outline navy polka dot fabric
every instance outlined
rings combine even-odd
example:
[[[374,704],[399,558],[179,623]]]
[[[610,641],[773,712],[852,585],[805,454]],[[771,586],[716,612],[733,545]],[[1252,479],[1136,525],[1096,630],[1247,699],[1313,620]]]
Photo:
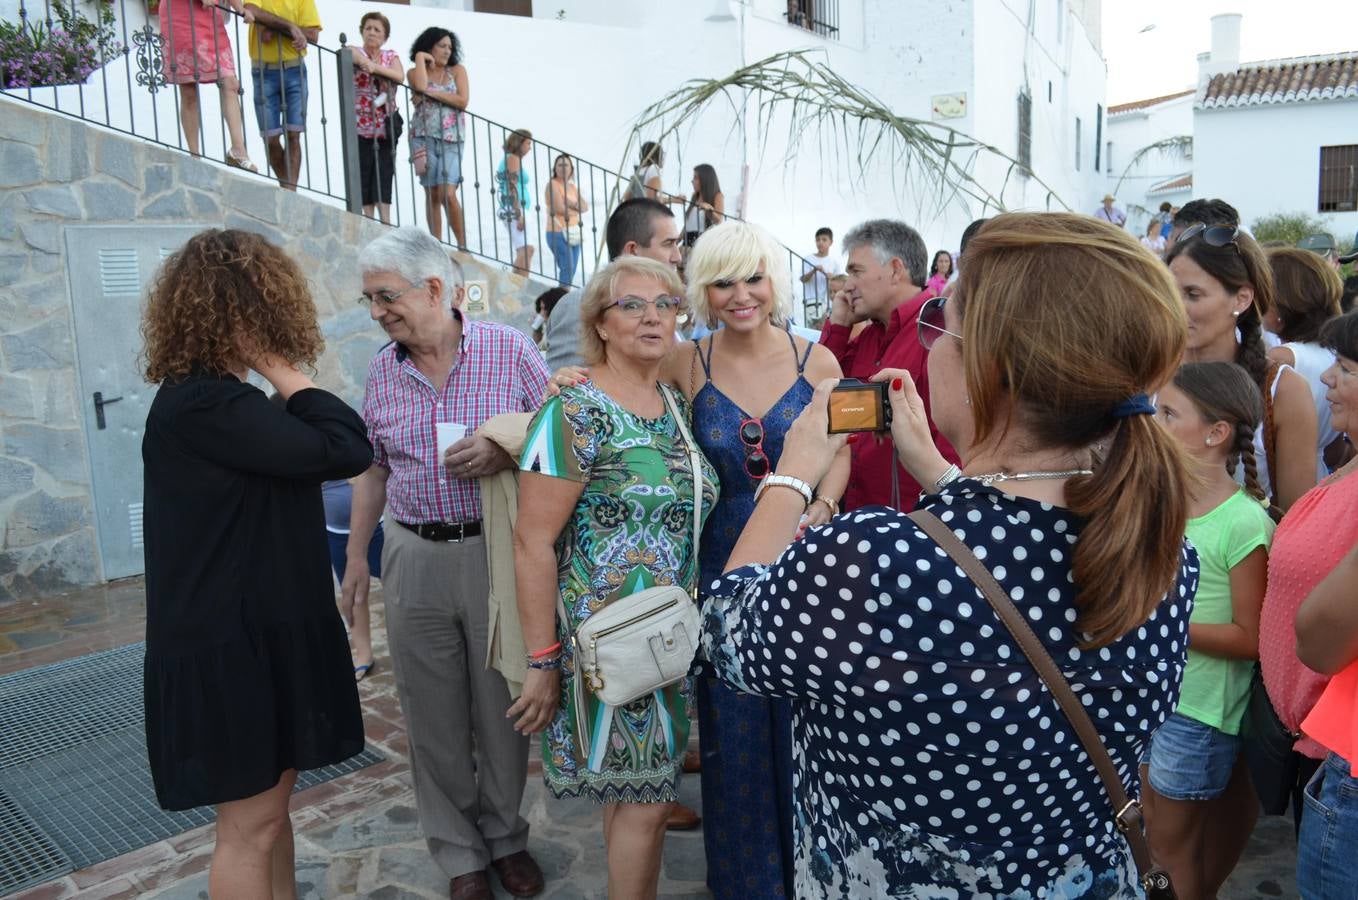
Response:
[[[914,523],[897,511],[873,507],[842,516],[810,532],[772,565],[739,568],[716,581],[704,609],[703,652],[724,682],[749,693],[793,698],[796,896],[801,897],[1061,898],[1141,896],[1129,851],[1116,826],[1096,772],[1051,696],[978,589]],[[1175,707],[1186,653],[1188,620],[1197,582],[1197,554],[1185,542],[1179,581],[1146,622],[1106,648],[1080,650],[1069,560],[1082,523],[1066,511],[962,479],[922,501],[981,558],[1029,621],[1087,708],[1131,794],[1139,794],[1137,763],[1146,741]]]

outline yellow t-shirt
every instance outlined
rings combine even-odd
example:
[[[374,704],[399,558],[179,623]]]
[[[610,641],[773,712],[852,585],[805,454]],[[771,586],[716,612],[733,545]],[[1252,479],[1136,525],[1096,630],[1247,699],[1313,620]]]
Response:
[[[287,38],[269,40],[261,45],[259,25],[251,24],[248,37],[249,51],[253,61],[266,65],[276,65],[305,57],[305,50],[299,53]],[[259,8],[289,21],[303,28],[321,28],[321,21],[313,0],[250,0]]]

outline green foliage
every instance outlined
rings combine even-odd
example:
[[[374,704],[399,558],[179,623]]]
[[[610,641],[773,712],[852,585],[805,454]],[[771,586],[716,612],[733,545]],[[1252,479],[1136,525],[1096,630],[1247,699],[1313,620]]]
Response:
[[[1326,225],[1321,219],[1303,212],[1277,213],[1257,218],[1250,226],[1251,232],[1258,242],[1281,241],[1292,247],[1305,236],[1321,233],[1329,233]]]
[[[99,1],[97,19],[93,21],[80,15],[72,6],[57,0],[51,0],[49,19],[36,18],[33,12],[15,22],[0,19],[0,85],[8,89],[79,83],[124,49],[116,39],[115,16],[111,5]]]
[[[776,119],[785,114],[788,122],[787,163],[804,147],[821,144],[821,159],[839,170],[863,172],[870,160],[883,159],[892,167],[894,179],[922,191],[921,201],[940,210],[954,200],[974,201],[984,214],[1005,211],[1004,193],[1012,176],[1029,178],[1046,191],[1047,208],[1068,208],[1054,190],[1010,155],[967,134],[937,122],[899,115],[857,84],[847,81],[808,51],[788,51],[761,59],[718,79],[692,79],[642,111],[624,153],[624,170],[642,139],[662,142],[686,125],[691,126],[709,106],[729,112],[734,129],[748,100],[756,102],[755,129],[766,145]],[[1004,181],[995,192],[976,175],[977,163],[983,158],[999,159],[1005,166]]]

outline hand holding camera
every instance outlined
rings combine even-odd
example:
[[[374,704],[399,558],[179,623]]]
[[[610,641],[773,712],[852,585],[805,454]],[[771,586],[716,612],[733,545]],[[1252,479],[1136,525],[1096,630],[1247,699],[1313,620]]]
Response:
[[[909,372],[902,369],[884,369],[872,376],[872,381],[885,389],[890,411],[888,422],[898,461],[916,481],[923,485],[933,485],[950,465],[939,451],[934,441],[924,403]]]
[[[789,428],[776,469],[776,474],[795,477],[814,487],[818,485],[830,468],[838,451],[844,446],[846,439],[843,435],[830,433],[828,429],[828,414],[831,392],[839,382],[832,378],[819,382],[811,400]]]

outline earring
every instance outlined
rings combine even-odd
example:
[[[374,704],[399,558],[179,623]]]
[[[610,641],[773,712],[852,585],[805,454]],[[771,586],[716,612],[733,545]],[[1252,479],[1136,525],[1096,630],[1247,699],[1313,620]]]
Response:
[[[606,332],[600,331],[598,333],[601,339],[606,341],[608,338]]]
[[[1233,317],[1239,317],[1241,313],[1240,311],[1233,311]]]
[[[1205,442],[1207,446],[1212,446],[1214,445],[1214,441],[1209,437],[1210,438],[1207,438]]]

